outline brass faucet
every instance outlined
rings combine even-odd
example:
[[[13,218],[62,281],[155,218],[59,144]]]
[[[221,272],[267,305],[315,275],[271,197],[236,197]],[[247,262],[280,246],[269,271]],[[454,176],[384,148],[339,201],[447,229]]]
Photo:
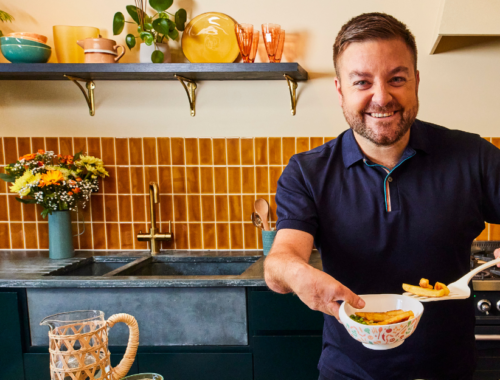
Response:
[[[137,237],[139,241],[150,241],[150,251],[151,255],[159,254],[160,250],[160,246],[159,241],[170,240],[172,239],[173,235],[171,231],[171,221],[169,221],[169,233],[160,233],[156,227],[156,219],[155,204],[159,203],[159,193],[158,184],[154,182],[150,182],[149,185],[150,213],[151,222],[151,226],[149,234],[143,234],[141,229]]]

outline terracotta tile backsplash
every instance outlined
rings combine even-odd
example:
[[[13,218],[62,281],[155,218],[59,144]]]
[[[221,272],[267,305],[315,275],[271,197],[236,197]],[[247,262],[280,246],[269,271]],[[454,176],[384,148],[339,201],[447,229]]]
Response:
[[[311,149],[330,141],[333,137],[207,138],[153,138],[69,137],[51,138],[36,137],[26,138],[0,137],[0,173],[5,164],[15,162],[19,156],[40,149],[53,150],[57,153],[68,154],[83,151],[102,158],[110,176],[102,182],[99,193],[93,194],[87,208],[74,215],[73,234],[81,233],[83,216],[86,232],[74,238],[75,249],[148,250],[148,242],[137,242],[136,235],[149,229],[149,204],[147,183],[154,181],[159,182],[160,202],[157,206],[158,227],[164,232],[168,231],[168,221],[172,222],[173,241],[162,242],[162,249],[262,249],[261,235],[250,220],[254,199],[264,198],[271,204],[271,225],[274,226],[276,219],[275,193],[278,179],[293,154]],[[41,211],[40,206],[20,204],[0,180],[0,249],[48,249],[48,222],[39,215]],[[477,240],[500,240],[500,225],[488,225]],[[500,138],[486,138],[491,142],[500,147]]]

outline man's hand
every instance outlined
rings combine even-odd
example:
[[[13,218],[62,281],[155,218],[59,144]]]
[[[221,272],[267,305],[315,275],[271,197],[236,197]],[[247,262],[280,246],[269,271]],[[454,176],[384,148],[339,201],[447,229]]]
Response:
[[[500,248],[499,248],[495,250],[494,253],[495,259],[499,258],[500,256]],[[497,267],[500,267],[500,264],[497,264]]]

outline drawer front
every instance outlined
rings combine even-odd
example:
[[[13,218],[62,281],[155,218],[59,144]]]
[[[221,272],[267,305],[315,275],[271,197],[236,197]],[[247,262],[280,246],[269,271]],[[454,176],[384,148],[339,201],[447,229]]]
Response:
[[[324,319],[321,312],[310,310],[296,295],[290,294],[280,294],[269,291],[249,291],[249,323],[251,331],[298,331],[305,331],[309,330],[316,331],[322,331]]]

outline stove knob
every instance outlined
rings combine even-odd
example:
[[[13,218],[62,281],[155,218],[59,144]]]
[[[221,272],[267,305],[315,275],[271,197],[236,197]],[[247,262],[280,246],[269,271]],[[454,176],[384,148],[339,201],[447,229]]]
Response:
[[[500,312],[500,302],[499,300],[496,304],[497,311],[498,309]]]
[[[489,300],[483,299],[479,301],[478,302],[477,307],[479,311],[484,313],[487,315],[489,315],[489,311],[491,310],[491,303]]]

